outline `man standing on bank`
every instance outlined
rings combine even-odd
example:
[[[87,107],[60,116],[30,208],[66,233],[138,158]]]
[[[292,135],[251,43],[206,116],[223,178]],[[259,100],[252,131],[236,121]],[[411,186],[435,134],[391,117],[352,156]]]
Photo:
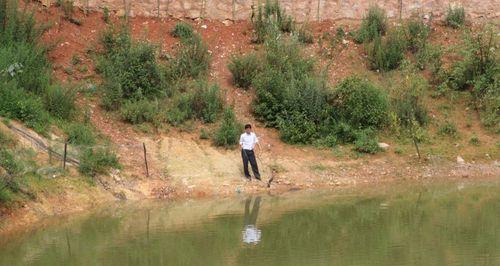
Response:
[[[252,180],[248,168],[248,162],[250,162],[255,179],[261,180],[255,155],[254,150],[256,144],[258,144],[258,139],[256,135],[252,130],[252,126],[248,123],[245,127],[245,131],[240,137],[240,143],[244,169],[245,176],[248,180]]]

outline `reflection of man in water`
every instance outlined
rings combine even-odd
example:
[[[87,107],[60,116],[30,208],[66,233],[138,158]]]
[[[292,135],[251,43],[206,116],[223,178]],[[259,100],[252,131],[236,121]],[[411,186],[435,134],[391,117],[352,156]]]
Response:
[[[261,230],[257,229],[256,222],[259,210],[261,198],[260,196],[255,199],[251,213],[250,211],[250,206],[252,199],[252,197],[247,198],[245,204],[244,227],[244,229],[242,233],[243,237],[242,241],[247,244],[258,244],[261,239]]]

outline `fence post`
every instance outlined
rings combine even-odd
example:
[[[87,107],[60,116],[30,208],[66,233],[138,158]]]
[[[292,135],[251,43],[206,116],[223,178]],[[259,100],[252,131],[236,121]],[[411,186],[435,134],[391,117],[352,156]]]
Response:
[[[67,142],[64,143],[64,148],[63,163],[63,170],[67,169],[66,168],[67,152]]]
[[[320,19],[320,8],[321,0],[318,0],[317,9],[317,20],[319,23]]]
[[[145,143],[143,142],[144,158],[146,170],[146,176],[149,177],[149,171],[147,157],[147,152]]]

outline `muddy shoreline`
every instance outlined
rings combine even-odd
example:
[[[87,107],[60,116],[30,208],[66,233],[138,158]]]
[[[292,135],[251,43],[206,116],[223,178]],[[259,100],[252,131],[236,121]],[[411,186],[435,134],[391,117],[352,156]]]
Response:
[[[345,177],[341,183],[317,175],[316,178],[309,178],[312,182],[289,182],[282,175],[278,175],[269,189],[264,182],[246,182],[241,178],[233,185],[227,185],[221,184],[203,189],[193,189],[181,184],[174,185],[165,180],[136,180],[124,182],[111,184],[109,177],[87,191],[78,194],[68,193],[41,198],[33,202],[26,202],[14,209],[3,209],[0,218],[0,236],[7,237],[24,234],[44,227],[59,219],[67,220],[93,210],[119,202],[139,202],[149,200],[180,201],[195,199],[206,199],[235,198],[242,195],[257,195],[261,194],[280,195],[293,191],[323,191],[328,190],[333,193],[345,190],[363,191],[367,187],[379,187],[412,185],[416,183],[429,184],[447,182],[500,182],[500,167],[496,161],[486,163],[458,164],[449,162],[445,164],[433,165],[429,162],[399,169],[399,172],[386,172],[382,167],[375,173],[370,169],[381,167],[380,162],[370,163],[372,167],[355,171],[345,172]],[[129,196],[125,199],[115,194],[117,190]],[[397,177],[402,173],[408,173],[406,177]],[[360,172],[366,173],[362,178]],[[106,188],[103,183],[110,186]],[[126,187],[130,188],[125,191]]]

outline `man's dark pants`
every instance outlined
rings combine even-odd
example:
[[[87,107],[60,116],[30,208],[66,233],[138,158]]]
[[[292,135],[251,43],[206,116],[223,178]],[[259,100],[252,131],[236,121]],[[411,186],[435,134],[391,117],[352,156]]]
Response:
[[[248,150],[242,149],[242,156],[245,176],[250,179],[251,177],[248,168],[248,162],[250,162],[255,178],[260,180],[260,175],[255,155],[253,150]]]

